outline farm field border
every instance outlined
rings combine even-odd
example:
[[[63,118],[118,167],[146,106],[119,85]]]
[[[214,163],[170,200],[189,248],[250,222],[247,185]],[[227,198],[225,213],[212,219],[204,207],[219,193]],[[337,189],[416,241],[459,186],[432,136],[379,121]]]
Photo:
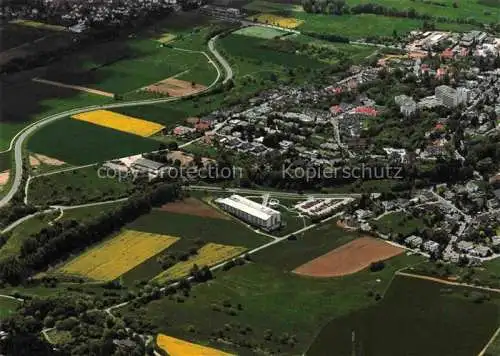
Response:
[[[218,82],[222,75],[221,69],[209,55],[204,52],[202,52],[216,69],[217,73],[217,77],[206,89],[195,94],[190,94],[185,96],[172,98],[150,99],[120,103],[116,103],[101,105],[97,105],[81,108],[73,109],[43,118],[30,124],[17,133],[12,139],[8,149],[0,153],[8,152],[14,149],[14,156],[15,164],[11,169],[11,176],[13,169],[15,172],[13,182],[9,190],[0,200],[0,207],[7,205],[18,190],[22,182],[22,157],[23,145],[26,139],[40,128],[52,122],[72,115],[100,109],[109,109],[123,107],[147,105],[170,102],[196,96],[208,91],[212,89]],[[219,63],[224,69],[226,75],[223,84],[232,79],[233,73],[229,63],[219,54],[214,45],[219,36],[217,35],[209,40],[208,45],[209,50]],[[185,50],[183,51],[194,52],[198,51]]]

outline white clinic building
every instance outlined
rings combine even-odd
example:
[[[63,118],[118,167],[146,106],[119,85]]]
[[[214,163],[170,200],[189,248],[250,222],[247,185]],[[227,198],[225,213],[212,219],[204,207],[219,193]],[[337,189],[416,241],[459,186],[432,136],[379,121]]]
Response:
[[[260,204],[244,197],[237,195],[233,195],[229,197],[216,199],[215,202],[220,205],[222,209],[252,225],[262,228],[269,231],[279,228],[281,225],[281,213],[278,211]]]

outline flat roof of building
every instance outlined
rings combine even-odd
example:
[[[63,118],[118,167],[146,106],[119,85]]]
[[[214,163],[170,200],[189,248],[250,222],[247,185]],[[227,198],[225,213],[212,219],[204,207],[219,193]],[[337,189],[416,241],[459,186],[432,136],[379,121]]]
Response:
[[[226,198],[220,198],[216,199],[216,202],[225,204],[234,208],[245,212],[253,216],[263,220],[268,220],[271,216],[276,214],[280,214],[279,212],[271,208],[263,206],[262,205],[251,200],[238,195],[233,195]]]

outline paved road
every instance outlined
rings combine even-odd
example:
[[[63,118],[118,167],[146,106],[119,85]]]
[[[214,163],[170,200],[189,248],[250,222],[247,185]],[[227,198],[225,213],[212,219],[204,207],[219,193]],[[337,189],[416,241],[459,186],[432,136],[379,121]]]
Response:
[[[128,107],[150,105],[169,102],[179,100],[186,97],[168,97],[170,98],[152,99],[114,103],[102,105],[95,105],[82,108],[72,109],[53,115],[46,117],[27,126],[15,135],[10,144],[9,149],[4,152],[14,149],[15,164],[13,168],[15,172],[13,180],[9,190],[0,200],[0,207],[7,205],[12,199],[21,186],[23,173],[22,160],[23,146],[28,137],[41,128],[53,122],[63,118],[85,112],[101,109],[109,109],[123,107]],[[233,73],[229,64],[216,50],[214,45],[218,35],[209,40],[208,47],[210,51],[222,65],[226,73],[223,83],[225,83],[233,77]],[[188,95],[187,97],[196,95],[209,90],[216,84],[220,76],[220,71],[217,65],[211,61],[209,57],[207,56],[216,69],[218,74],[217,79],[209,86],[205,90],[192,95]]]
[[[216,49],[215,47],[215,43],[219,37],[219,35],[216,35],[216,36],[210,39],[208,43],[208,47],[210,51],[216,58],[223,67],[226,73],[225,78],[223,81],[223,84],[227,83],[230,79],[231,81],[233,77],[233,72],[231,67],[228,62],[224,59]]]

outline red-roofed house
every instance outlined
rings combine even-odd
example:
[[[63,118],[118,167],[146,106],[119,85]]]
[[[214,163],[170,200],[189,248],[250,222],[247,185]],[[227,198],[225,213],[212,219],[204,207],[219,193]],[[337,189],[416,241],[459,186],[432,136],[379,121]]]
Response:
[[[447,71],[446,68],[438,68],[436,72],[436,78],[442,78],[446,75]]]
[[[442,52],[440,56],[443,59],[452,59],[454,56],[454,54],[451,48],[448,48]]]
[[[436,123],[435,130],[438,131],[442,131],[446,128],[445,127],[443,124],[439,123],[437,125]]]
[[[332,105],[334,106],[330,107],[330,112],[335,115],[337,115],[343,112],[342,108],[338,105]]]
[[[194,126],[197,131],[206,131],[210,129],[211,127],[211,122],[207,121],[199,120]]]
[[[378,115],[378,114],[377,110],[371,107],[368,107],[362,106],[354,109],[354,112],[357,114],[365,115],[374,117]]]

